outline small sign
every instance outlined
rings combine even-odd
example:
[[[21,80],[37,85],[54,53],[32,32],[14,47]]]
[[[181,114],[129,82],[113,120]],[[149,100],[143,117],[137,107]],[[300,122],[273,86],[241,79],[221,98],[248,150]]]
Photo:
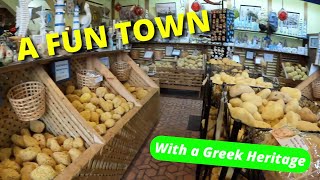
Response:
[[[238,63],[242,63],[240,61],[240,56],[238,55],[233,55],[232,60]]]
[[[57,82],[68,80],[70,79],[70,65],[68,60],[62,60],[64,61],[60,61],[54,62],[52,64],[52,71],[53,77],[56,83]]]
[[[101,63],[103,63],[109,70],[110,68],[110,62],[109,57],[104,57],[100,58]]]
[[[274,55],[273,54],[265,53],[264,54],[264,60],[267,62],[273,62],[273,57]]]
[[[178,49],[174,49],[172,52],[172,56],[180,56],[181,52],[182,51]]]
[[[263,57],[259,56],[258,55],[255,59],[255,64],[261,64],[262,60],[263,62]]]
[[[145,59],[152,59],[153,57],[154,52],[152,51],[145,51],[144,58]]]
[[[281,129],[272,130],[271,133],[275,138],[281,146],[288,147],[298,148],[302,148],[306,150],[308,150],[308,147],[303,140],[299,135],[293,135],[293,133],[291,130],[284,128],[279,128]]]
[[[255,55],[256,54],[252,51],[247,51],[246,54],[246,59],[251,60],[253,60]]]
[[[95,80],[95,83],[98,83],[103,81],[103,77],[99,75]]]
[[[200,54],[200,51],[196,49],[195,49],[192,54],[194,56],[198,56],[196,55]]]
[[[174,48],[171,46],[167,46],[166,49],[166,56],[171,56]]]

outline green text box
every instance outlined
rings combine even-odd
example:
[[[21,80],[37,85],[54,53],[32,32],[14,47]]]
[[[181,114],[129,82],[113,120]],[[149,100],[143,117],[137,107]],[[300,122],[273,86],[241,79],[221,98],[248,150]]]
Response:
[[[310,167],[310,156],[307,150],[299,148],[295,148],[276,146],[252,144],[219,141],[185,138],[166,136],[157,136],[152,141],[150,145],[150,152],[153,157],[158,160],[165,161],[186,163],[201,164],[220,166],[237,167],[242,168],[288,172],[294,172],[299,173],[304,172]]]

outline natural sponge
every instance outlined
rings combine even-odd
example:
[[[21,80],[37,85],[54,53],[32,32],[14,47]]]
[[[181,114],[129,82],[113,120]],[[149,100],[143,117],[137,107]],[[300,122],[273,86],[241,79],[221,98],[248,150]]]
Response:
[[[21,176],[20,175],[16,170],[7,168],[8,169],[0,169],[0,179],[3,180],[19,180]]]
[[[56,164],[55,160],[47,154],[45,153],[39,153],[36,158],[37,163],[40,165],[48,165],[54,167]]]
[[[68,153],[66,152],[54,152],[53,155],[54,160],[58,163],[61,164],[63,164],[67,166],[67,165],[71,164],[71,159]]]
[[[74,92],[75,88],[75,86],[71,85],[69,86],[67,86],[66,93],[67,94],[72,94]]]
[[[39,133],[43,132],[44,128],[45,130],[45,125],[42,121],[34,120],[36,121],[31,121],[30,124],[30,130],[34,132],[35,133]]]
[[[107,89],[104,87],[98,87],[96,90],[96,95],[100,98],[105,97],[103,96],[107,93]]]
[[[91,93],[85,93],[81,95],[80,100],[81,103],[86,103],[90,102],[91,96],[92,98]]]
[[[54,179],[57,175],[56,171],[50,166],[48,165],[42,165],[38,167],[32,171],[30,175],[32,179],[33,180],[50,180]]]

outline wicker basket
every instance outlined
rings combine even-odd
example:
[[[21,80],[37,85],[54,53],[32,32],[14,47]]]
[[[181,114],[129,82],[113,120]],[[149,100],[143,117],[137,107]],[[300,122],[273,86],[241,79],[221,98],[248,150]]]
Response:
[[[123,82],[124,81],[128,81],[130,76],[131,68],[131,66],[126,62],[122,61],[118,61],[114,63],[113,63],[111,67],[111,69],[112,73],[116,76],[118,80]]]
[[[91,70],[86,70],[84,69],[77,72],[77,82],[78,88],[88,87],[91,91],[95,91],[96,89],[96,88],[100,87],[101,81],[102,83],[103,78],[101,74],[95,71]]]
[[[315,80],[312,82],[312,91],[314,98],[315,98],[319,99],[320,97],[320,79],[319,78]]]
[[[139,50],[133,50],[133,48],[130,52],[130,54],[131,58],[135,60],[140,58],[140,54]]]
[[[37,120],[42,117],[45,112],[46,105],[45,96],[45,86],[41,82],[35,81],[30,81],[28,82],[22,83],[15,86],[10,89],[7,95],[8,98],[19,120],[24,121],[30,121]]]

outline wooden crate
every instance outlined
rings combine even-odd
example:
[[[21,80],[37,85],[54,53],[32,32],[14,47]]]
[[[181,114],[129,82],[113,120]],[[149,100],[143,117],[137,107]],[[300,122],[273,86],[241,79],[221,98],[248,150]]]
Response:
[[[54,83],[42,67],[36,65],[36,67],[5,73],[0,75],[1,96],[3,100],[3,102],[0,107],[0,139],[1,137],[0,147],[9,147],[11,134],[12,135],[19,132],[21,128],[28,128],[30,122],[19,121],[12,108],[8,100],[5,95],[11,87],[23,82],[30,81],[38,81],[43,83],[46,87],[46,111],[41,119],[46,125],[46,130],[56,136],[60,135],[64,135],[68,137],[81,137],[85,142],[87,149],[76,161],[71,164],[61,173],[55,179],[70,179],[78,175],[82,167],[86,165],[103,146],[102,144],[95,144],[95,140],[96,138],[92,132],[94,132],[93,128],[89,127],[87,124],[81,123],[77,120],[77,116],[70,111],[68,106],[64,102],[65,98],[57,88],[51,88]]]
[[[290,79],[288,76],[288,74],[285,69],[285,65],[283,64],[286,62],[283,62],[281,63],[284,74],[286,79]],[[294,65],[298,65],[300,63],[289,62]],[[309,73],[308,74],[309,71],[307,66],[304,67],[308,69],[307,70],[306,74],[308,75]]]
[[[84,167],[77,179],[82,180],[82,179],[95,180],[109,180],[120,179],[124,174],[129,166],[148,136],[149,133],[157,122],[159,118],[159,110],[160,106],[159,101],[159,93],[155,93],[145,105],[121,128],[117,128],[117,132],[114,130],[114,135],[107,143],[99,153],[92,159],[88,165]]]
[[[303,95],[309,99],[313,101],[317,100],[318,99],[314,98],[313,93],[312,82],[316,80],[319,80],[320,76],[320,71],[318,71],[316,72],[310,76],[305,80],[295,87],[301,90],[302,94]]]
[[[183,71],[175,69],[175,70],[163,72],[159,72],[154,76],[160,79],[160,87],[163,88],[178,89],[183,90],[187,90],[200,91],[201,89],[202,84],[203,74],[188,72]]]
[[[121,60],[125,61],[131,66],[131,70],[129,79],[127,82],[131,85],[135,86],[136,87],[143,87],[143,88],[148,90],[148,92],[149,92],[147,96],[140,100],[136,100],[139,101],[143,106],[146,102],[150,101],[149,100],[155,92],[159,91],[159,86],[149,77],[148,76],[127,54],[124,53],[117,57],[117,60]]]
[[[91,69],[100,72],[104,77],[102,85],[109,88],[114,93],[121,95],[128,101],[134,102],[135,107],[124,115],[121,119],[116,122],[115,126],[107,130],[105,135],[101,136],[96,132],[92,132],[98,141],[102,141],[104,144],[103,148],[98,153],[84,168],[79,175],[78,179],[120,179],[130,164],[136,154],[139,150],[145,139],[159,119],[159,94],[157,88],[153,88],[147,96],[140,102],[135,99],[129,91],[127,91],[120,81],[99,61],[98,57],[90,57],[85,57],[73,59],[71,61],[72,80],[59,85],[59,86],[63,92],[68,84],[75,84],[76,80],[75,73],[81,69]],[[155,86],[151,79],[144,81],[137,77],[135,79],[131,79],[133,84],[138,83],[146,83],[144,85]],[[81,122],[86,122],[85,121],[76,110],[69,101],[65,98],[67,102],[64,102],[72,107],[70,107],[75,114],[79,115],[78,121]],[[121,56],[121,54],[117,54],[117,56]]]
[[[92,57],[87,58],[85,57],[82,58],[70,59],[71,76],[70,80],[59,85],[59,89],[60,88],[62,92],[65,92],[67,85],[76,85],[77,80],[76,75],[77,72],[82,69],[86,69],[95,70],[99,72],[104,78],[103,83],[102,81],[101,86],[107,87],[113,93],[117,95],[121,95],[123,97],[129,102],[133,102],[135,105],[135,107],[124,115],[122,117],[115,125],[115,126],[108,130],[104,136],[100,136],[96,131],[92,132],[96,138],[97,141],[104,143],[106,143],[110,136],[111,130],[118,127],[120,123],[130,120],[134,115],[134,114],[138,112],[141,106],[141,105],[132,95],[129,91],[127,91],[120,81],[99,61],[99,59]],[[80,114],[73,106],[69,100],[65,97],[66,101],[65,104],[68,104],[69,108],[72,112],[78,116],[78,121],[82,123],[86,123],[86,121]]]

